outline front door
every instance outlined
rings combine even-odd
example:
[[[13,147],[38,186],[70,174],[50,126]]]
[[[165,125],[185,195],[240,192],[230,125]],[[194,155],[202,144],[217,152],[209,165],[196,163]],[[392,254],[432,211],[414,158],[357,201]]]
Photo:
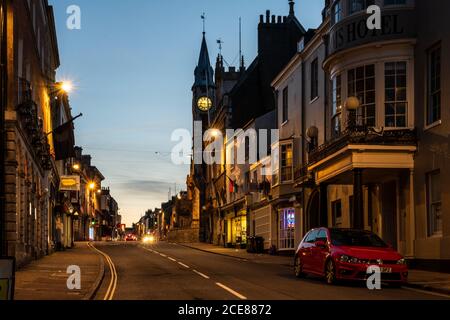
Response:
[[[382,236],[383,240],[397,249],[397,185],[395,181],[384,183],[382,186],[381,209],[382,207]]]

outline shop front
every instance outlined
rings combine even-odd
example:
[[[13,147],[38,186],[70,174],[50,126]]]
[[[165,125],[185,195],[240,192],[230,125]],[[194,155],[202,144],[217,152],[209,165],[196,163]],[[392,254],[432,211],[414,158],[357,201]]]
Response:
[[[234,209],[228,212],[225,216],[225,221],[226,243],[227,247],[246,248],[247,244],[247,210],[243,208],[239,210]]]

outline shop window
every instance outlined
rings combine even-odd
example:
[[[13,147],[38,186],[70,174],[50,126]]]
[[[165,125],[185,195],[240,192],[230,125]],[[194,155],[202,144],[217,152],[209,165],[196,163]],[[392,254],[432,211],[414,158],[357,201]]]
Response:
[[[332,202],[332,208],[333,226],[336,227],[341,227],[342,225],[342,202],[341,200],[337,200],[337,201]]]
[[[366,65],[355,68],[348,71],[348,97],[357,97],[360,102],[360,108],[356,111],[357,121],[357,125],[364,126],[374,127],[376,120],[376,108],[375,99],[376,95],[375,86],[375,65]]]
[[[428,92],[427,115],[427,125],[431,125],[437,122],[441,119],[441,47],[439,46],[429,51],[428,56]]]
[[[341,91],[342,87],[341,82],[341,74],[332,79],[332,106],[333,110],[332,123],[333,136],[339,136],[341,132],[342,128],[342,96]]]
[[[442,210],[441,193],[441,189],[440,170],[427,174],[427,195],[428,217],[428,232],[429,236],[441,236],[443,231]]]
[[[281,182],[289,182],[293,180],[293,149],[292,144],[285,144],[281,146]]]
[[[291,208],[287,208],[289,209],[284,209],[279,211],[279,250],[288,250],[295,249],[295,209]]]
[[[408,108],[407,95],[407,62],[391,62],[385,64],[385,127],[394,127],[401,128],[407,126],[407,112]]]

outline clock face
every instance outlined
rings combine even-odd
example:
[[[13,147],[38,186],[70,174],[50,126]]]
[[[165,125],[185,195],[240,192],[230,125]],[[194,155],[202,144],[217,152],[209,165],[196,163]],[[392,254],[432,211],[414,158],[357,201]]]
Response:
[[[212,106],[212,102],[210,98],[206,97],[202,97],[198,99],[197,104],[198,109],[204,112],[206,112],[210,110]]]

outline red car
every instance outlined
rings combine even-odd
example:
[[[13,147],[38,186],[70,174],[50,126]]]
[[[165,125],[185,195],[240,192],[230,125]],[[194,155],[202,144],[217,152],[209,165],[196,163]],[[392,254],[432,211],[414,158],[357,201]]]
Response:
[[[332,284],[339,280],[367,280],[367,268],[374,265],[380,267],[382,281],[391,283],[393,285],[399,286],[407,282],[408,270],[405,259],[390,246],[372,232],[348,229],[337,229],[320,228],[309,231],[300,244],[295,256],[295,275],[300,278],[306,274],[321,276],[325,278],[328,284]]]

